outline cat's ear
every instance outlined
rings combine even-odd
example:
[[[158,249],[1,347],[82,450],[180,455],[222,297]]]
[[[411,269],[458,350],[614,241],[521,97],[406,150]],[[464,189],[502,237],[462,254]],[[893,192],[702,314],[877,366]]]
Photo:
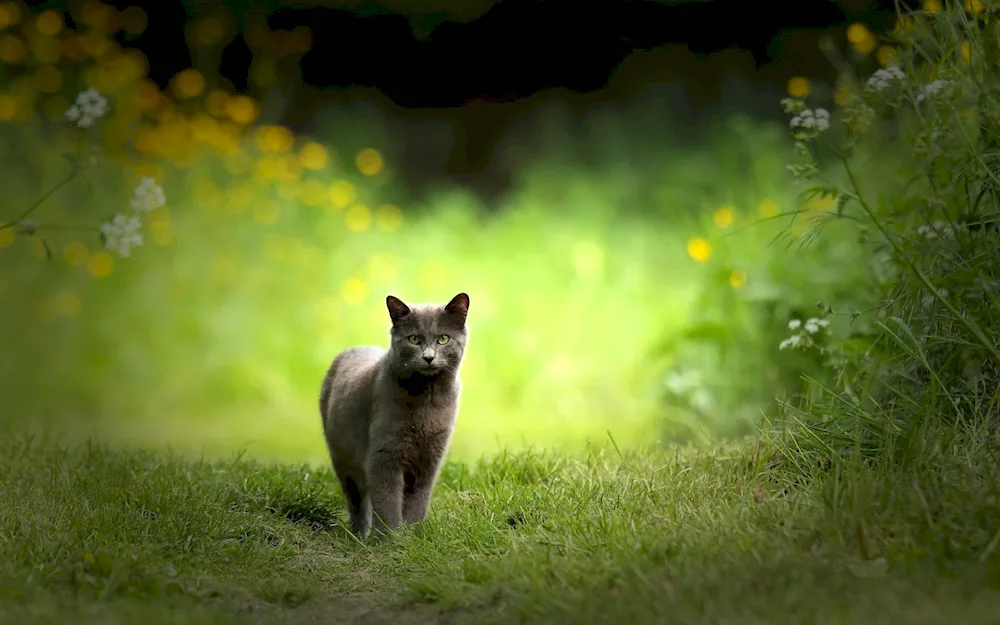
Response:
[[[392,295],[388,295],[386,298],[386,304],[391,319],[394,324],[403,318],[411,312],[410,308],[400,299]]]
[[[464,293],[459,293],[446,305],[444,310],[449,314],[460,318],[463,324],[465,323],[467,316],[470,303],[469,296]]]

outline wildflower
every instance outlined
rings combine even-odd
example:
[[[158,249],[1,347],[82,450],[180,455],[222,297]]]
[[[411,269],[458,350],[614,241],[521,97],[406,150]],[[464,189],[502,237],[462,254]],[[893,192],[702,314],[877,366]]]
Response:
[[[805,323],[804,330],[810,334],[815,334],[822,328],[827,328],[830,322],[826,319],[816,318],[810,318]]]
[[[164,189],[156,183],[154,178],[147,176],[142,178],[135,190],[131,202],[131,206],[137,213],[148,212],[163,206],[166,202]]]
[[[798,347],[802,345],[803,341],[803,334],[795,334],[782,341],[779,345],[779,350],[784,350],[789,348],[793,349]]]
[[[876,70],[867,81],[867,86],[878,91],[884,90],[895,80],[903,80],[906,76],[898,66],[891,66],[887,68]]]
[[[816,130],[818,132],[822,132],[828,129],[830,125],[830,113],[826,109],[818,108],[814,110],[806,109],[794,116],[790,122],[790,127],[793,129],[799,128]]]
[[[103,117],[107,112],[107,100],[102,94],[92,87],[79,93],[73,105],[68,108],[65,114],[67,119],[81,128],[89,128],[97,120]]]
[[[928,240],[932,240],[939,237],[943,238],[947,238],[954,235],[954,228],[949,224],[941,220],[937,220],[928,225],[923,225],[917,228],[917,233],[923,236]]]
[[[788,328],[789,330],[793,330],[798,329],[801,325],[802,324],[801,320],[797,319],[791,319],[788,324]]]
[[[926,85],[916,97],[916,101],[918,104],[931,97],[953,84],[952,81],[942,79],[938,79]]]
[[[129,258],[131,247],[140,247],[143,243],[143,238],[140,232],[141,222],[137,216],[128,216],[118,213],[110,221],[101,225],[100,229],[105,247],[116,252],[123,258]]]

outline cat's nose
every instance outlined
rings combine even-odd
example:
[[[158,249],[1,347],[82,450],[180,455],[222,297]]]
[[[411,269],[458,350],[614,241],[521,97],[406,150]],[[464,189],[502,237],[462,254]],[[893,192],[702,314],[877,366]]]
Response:
[[[429,365],[434,359],[434,355],[425,355],[424,354],[423,358]]]

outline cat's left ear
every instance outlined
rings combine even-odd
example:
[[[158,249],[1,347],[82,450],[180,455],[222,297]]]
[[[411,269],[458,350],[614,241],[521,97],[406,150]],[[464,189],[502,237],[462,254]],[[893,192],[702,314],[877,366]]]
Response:
[[[445,307],[445,311],[449,314],[458,317],[464,325],[466,320],[470,303],[469,296],[464,293],[458,293]]]

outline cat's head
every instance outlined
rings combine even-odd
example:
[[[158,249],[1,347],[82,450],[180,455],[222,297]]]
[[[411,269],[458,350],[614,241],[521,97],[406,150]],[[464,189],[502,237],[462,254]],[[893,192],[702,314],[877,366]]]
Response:
[[[445,371],[456,372],[462,359],[468,336],[466,321],[470,302],[467,294],[459,293],[447,305],[423,304],[408,305],[395,296],[387,295],[386,302],[392,324],[391,335],[391,349],[399,367],[405,371],[431,375]]]

